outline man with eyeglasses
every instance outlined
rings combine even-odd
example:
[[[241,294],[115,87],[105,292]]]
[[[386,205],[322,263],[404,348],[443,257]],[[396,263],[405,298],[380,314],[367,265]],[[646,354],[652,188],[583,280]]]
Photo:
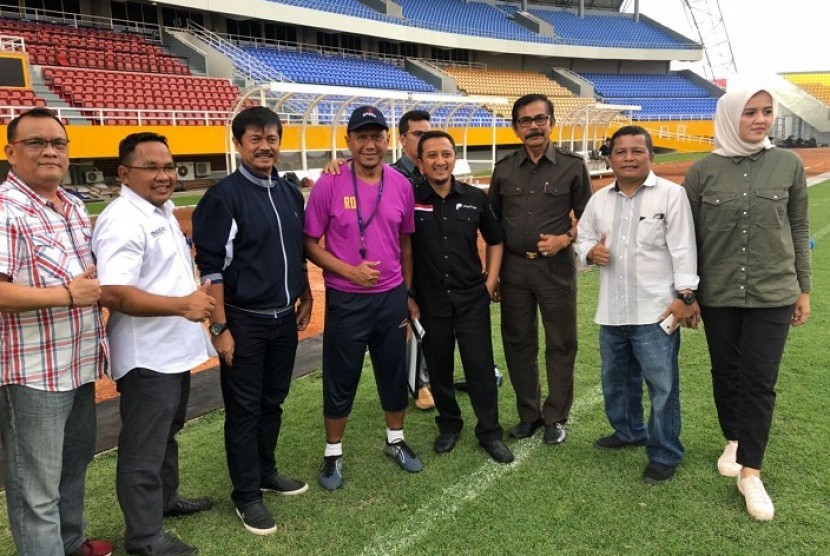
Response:
[[[254,535],[270,535],[277,531],[276,520],[263,502],[263,491],[295,496],[308,490],[307,483],[278,473],[275,456],[282,420],[282,405],[289,392],[298,342],[298,331],[307,328],[313,304],[303,252],[303,195],[279,176],[275,165],[278,159],[283,128],[277,115],[266,107],[252,107],[237,113],[231,124],[233,143],[241,158],[241,165],[236,171],[211,187],[199,202],[193,214],[193,236],[196,248],[196,260],[203,282],[211,281],[207,293],[217,301],[209,318],[211,339],[220,359],[221,386],[225,408],[225,449],[233,490],[231,497],[245,529]]]
[[[323,345],[323,407],[326,444],[319,482],[328,491],[342,486],[342,441],[357,389],[367,346],[370,354],[386,426],[385,453],[407,472],[419,472],[422,468],[421,460],[404,441],[403,425],[408,399],[405,365],[405,343],[408,316],[418,317],[416,304],[407,296],[412,286],[412,251],[410,235],[414,232],[414,197],[412,185],[399,173],[382,162],[388,147],[388,126],[382,113],[373,106],[361,106],[354,110],[349,120],[346,139],[352,158],[339,175],[323,175],[314,187],[308,202],[304,231],[306,252],[310,260],[323,269],[326,288],[326,309]]]
[[[581,156],[557,146],[549,140],[554,121],[553,104],[544,94],[528,94],[516,100],[512,109],[513,130],[523,144],[522,148],[497,163],[493,173],[489,193],[492,205],[504,228],[505,254],[500,273],[501,327],[505,358],[516,397],[519,422],[509,433],[514,438],[531,437],[540,426],[545,426],[543,441],[547,444],[558,445],[566,439],[565,425],[572,405],[574,364],[577,350],[576,301],[576,266],[572,245],[576,236],[576,221],[581,215],[592,192],[589,174]],[[548,390],[548,396],[542,401],[538,363],[538,312],[545,330],[545,366]]]
[[[100,291],[90,248],[91,224],[83,203],[59,187],[69,166],[67,133],[61,121],[49,109],[35,108],[13,119],[8,125],[5,152],[11,168],[0,188],[0,338],[0,430],[5,460],[6,497],[11,531],[19,556],[108,556],[112,551],[112,543],[85,538],[84,500],[86,470],[94,455],[96,436],[95,381],[105,376],[109,350],[98,305]]]
[[[163,517],[188,515],[210,509],[214,503],[208,498],[187,499],[179,495],[178,449],[175,437],[184,425],[190,390],[190,371],[214,354],[203,323],[213,309],[216,301],[206,293],[209,281],[197,288],[189,246],[173,213],[172,195],[177,181],[176,168],[165,137],[152,132],[128,134],[120,143],[118,175],[122,183],[120,196],[106,207],[96,222],[92,242],[102,289],[101,303],[111,311],[106,327],[112,353],[112,375],[120,395],[121,430],[119,438],[115,488],[126,523],[125,546],[128,553],[146,556],[192,556],[197,551],[163,529]]]

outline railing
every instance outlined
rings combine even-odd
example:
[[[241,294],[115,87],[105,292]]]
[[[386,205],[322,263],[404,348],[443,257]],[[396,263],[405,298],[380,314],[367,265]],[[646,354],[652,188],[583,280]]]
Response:
[[[12,8],[8,6],[0,6],[0,18],[13,19],[23,19],[30,21],[66,24],[73,27],[87,26],[119,31],[126,31],[140,34],[160,44],[161,36],[161,29],[159,25],[133,21],[78,14],[61,11],[48,10],[28,7]]]
[[[8,35],[0,35],[0,51],[26,52],[25,41],[23,37]]]
[[[261,62],[237,46],[217,34],[194,22],[188,20],[185,30],[221,52],[231,55],[234,69],[240,73],[242,78],[256,83],[276,81],[281,82],[292,82],[292,80],[273,68]]]
[[[70,122],[82,119],[95,125],[118,125],[117,122],[126,120],[129,125],[146,125],[152,121],[165,121],[170,123],[162,125],[227,125],[230,115],[229,111],[187,110],[139,109],[64,107],[47,107],[55,112],[58,117]],[[0,119],[13,118],[33,108],[32,106],[0,106]]]

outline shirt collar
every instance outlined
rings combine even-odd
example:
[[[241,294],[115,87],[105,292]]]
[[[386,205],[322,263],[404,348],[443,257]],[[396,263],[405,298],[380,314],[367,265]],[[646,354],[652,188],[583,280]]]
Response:
[[[540,160],[540,162],[542,158],[547,158],[551,163],[556,164],[556,156],[555,145],[553,141],[549,140],[547,146]],[[519,165],[523,164],[526,160],[530,160],[527,149],[524,145],[520,150],[519,159]]]
[[[47,206],[52,207],[53,203],[35,191],[11,170],[8,170],[7,180],[11,183],[22,193],[28,198],[31,203],[42,206]],[[69,204],[73,205],[75,204],[68,194],[59,186],[56,191],[58,197],[64,205]]]
[[[652,187],[657,185],[658,178],[652,169],[649,173],[642,185],[644,187]],[[613,187],[609,188],[609,192],[619,193],[620,191],[617,181],[615,180],[613,184]],[[641,191],[642,187],[637,190],[637,191]]]
[[[419,184],[416,189],[416,199],[423,202],[428,201],[433,197],[440,198],[433,188],[429,184],[427,180],[425,180]],[[461,194],[459,182],[452,176],[452,182],[451,189],[447,197]]]
[[[419,176],[420,172],[416,165],[405,156],[407,155],[402,155],[398,161],[398,164],[404,168],[407,174],[415,174]]]
[[[135,206],[143,214],[147,216],[158,210],[166,216],[172,215],[174,204],[169,198],[161,207],[157,207],[142,197],[134,191],[126,184],[122,184],[120,192],[120,196]]]

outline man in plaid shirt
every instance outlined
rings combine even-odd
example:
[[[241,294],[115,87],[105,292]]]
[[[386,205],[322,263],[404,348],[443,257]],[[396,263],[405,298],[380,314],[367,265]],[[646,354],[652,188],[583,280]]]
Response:
[[[50,110],[36,108],[12,120],[8,127],[5,151],[11,170],[0,188],[0,389],[0,432],[5,458],[6,496],[12,535],[20,556],[108,556],[113,551],[110,542],[88,540],[84,534],[84,486],[86,469],[94,454],[96,431],[94,382],[105,375],[108,351],[98,304],[100,290],[89,245],[91,225],[83,203],[58,188],[68,168],[68,142],[65,128]]]

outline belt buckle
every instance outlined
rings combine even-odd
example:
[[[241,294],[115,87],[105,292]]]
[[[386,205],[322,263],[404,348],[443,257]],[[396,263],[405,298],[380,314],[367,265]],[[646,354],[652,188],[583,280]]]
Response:
[[[537,252],[526,252],[525,255],[526,258],[530,260],[534,260],[538,258],[539,257],[539,253]]]

